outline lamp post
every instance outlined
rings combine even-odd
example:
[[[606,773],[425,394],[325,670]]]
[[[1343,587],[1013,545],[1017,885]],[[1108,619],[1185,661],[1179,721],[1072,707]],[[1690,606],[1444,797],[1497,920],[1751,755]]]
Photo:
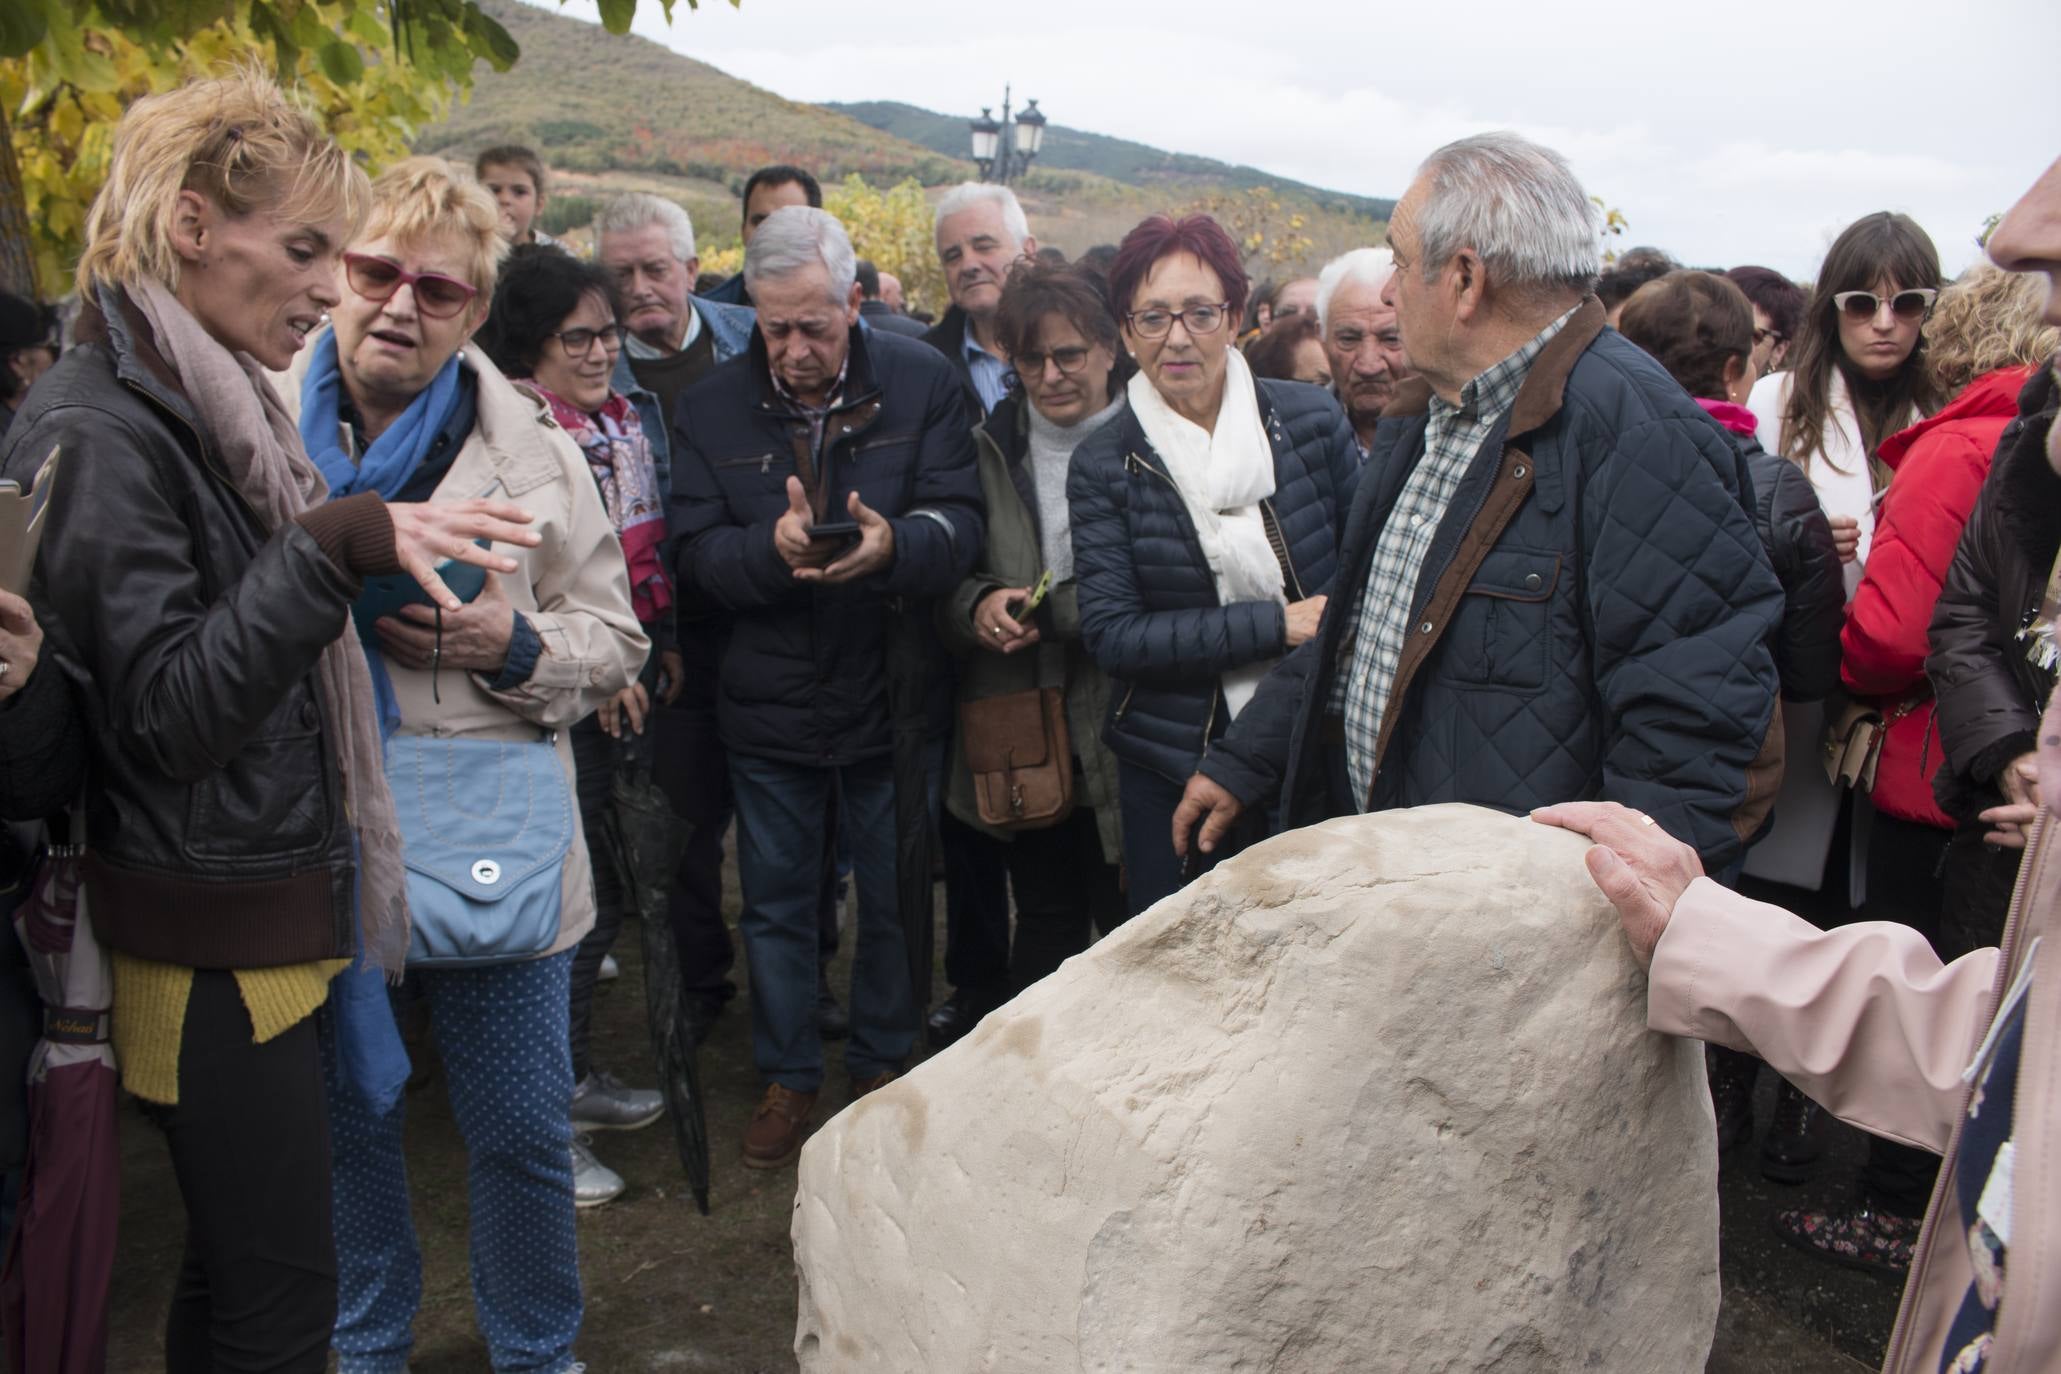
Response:
[[[1041,149],[1047,118],[1038,108],[1036,99],[1028,100],[1022,111],[1011,118],[1011,87],[1006,86],[1000,121],[992,117],[991,107],[983,107],[980,118],[970,122],[971,150],[982,180],[1005,184],[1024,175]]]

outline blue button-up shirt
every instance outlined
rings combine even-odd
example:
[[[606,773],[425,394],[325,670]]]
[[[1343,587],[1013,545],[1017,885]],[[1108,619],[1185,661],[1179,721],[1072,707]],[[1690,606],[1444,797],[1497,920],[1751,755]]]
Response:
[[[1008,365],[999,357],[989,352],[977,342],[971,317],[965,323],[963,346],[965,360],[968,366],[974,388],[981,401],[984,412],[991,412],[1007,392]]]

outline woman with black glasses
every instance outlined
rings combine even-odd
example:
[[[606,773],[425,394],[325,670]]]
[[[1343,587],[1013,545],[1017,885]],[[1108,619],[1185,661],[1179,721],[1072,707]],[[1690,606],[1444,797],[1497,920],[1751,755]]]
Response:
[[[1117,415],[1076,450],[1068,482],[1082,639],[1113,683],[1106,741],[1118,759],[1128,903],[1135,914],[1193,877],[1172,849],[1171,820],[1189,775],[1280,656],[1314,636],[1336,566],[1338,542],[1360,467],[1352,429],[1334,397],[1318,388],[1254,378],[1234,344],[1230,322],[1240,317],[1249,287],[1235,243],[1215,220],[1197,214],[1180,220],[1155,215],[1134,228],[1121,245],[1108,277],[1125,347],[1138,366]],[[1204,867],[1241,847],[1236,839],[1196,864]]]
[[[584,453],[623,549],[636,616],[655,647],[641,675],[570,732],[578,775],[579,802],[589,842],[598,843],[623,743],[646,730],[664,653],[673,646],[673,588],[663,560],[666,525],[652,446],[642,428],[636,397],[613,390],[612,379],[623,344],[613,278],[605,269],[550,247],[517,248],[501,277],[483,339],[492,357],[519,388],[535,396]],[[631,1088],[593,1067],[589,1056],[592,1000],[604,960],[620,931],[626,901],[616,866],[604,854],[594,865],[596,924],[579,946],[570,972],[575,1194],[580,1206],[603,1205],[621,1193],[624,1181],[590,1152],[588,1130],[640,1130],[663,1114],[663,1099],[657,1090]]]

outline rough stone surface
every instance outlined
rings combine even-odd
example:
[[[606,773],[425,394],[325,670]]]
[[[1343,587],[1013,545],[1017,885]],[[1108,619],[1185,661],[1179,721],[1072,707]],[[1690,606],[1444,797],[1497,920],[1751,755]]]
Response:
[[[1558,1371],[1702,1371],[1719,1307],[1716,1157],[1700,1049],[1644,1030],[1644,978],[1582,864],[1580,838],[1474,807],[1446,806],[1334,821],[1268,841],[1162,902],[993,1015],[961,1043],[831,1120],[803,1151],[792,1232],[801,1280],[796,1349],[803,1371]]]

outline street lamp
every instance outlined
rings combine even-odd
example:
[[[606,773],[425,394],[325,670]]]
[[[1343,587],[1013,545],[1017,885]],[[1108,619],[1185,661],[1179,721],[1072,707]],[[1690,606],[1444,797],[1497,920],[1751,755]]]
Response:
[[[983,107],[980,119],[970,122],[972,155],[978,166],[982,180],[1005,184],[1024,175],[1040,151],[1048,119],[1038,108],[1036,99],[1027,101],[1025,109],[1011,120],[1011,88],[1006,86],[1000,122],[992,118],[991,107]]]
[[[980,119],[971,123],[972,155],[979,167],[982,180],[987,180],[995,167],[1001,127],[991,116],[990,107],[983,107]]]

